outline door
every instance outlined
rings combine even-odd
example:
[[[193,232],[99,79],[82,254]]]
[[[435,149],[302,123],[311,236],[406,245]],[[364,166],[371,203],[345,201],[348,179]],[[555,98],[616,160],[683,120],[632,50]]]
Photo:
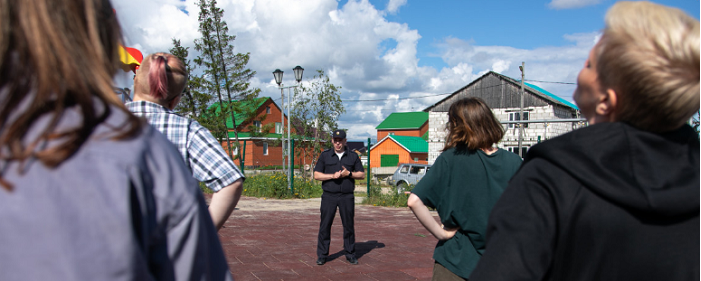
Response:
[[[388,167],[397,166],[399,162],[399,156],[398,154],[394,154],[392,155],[380,155],[381,165],[381,167]]]

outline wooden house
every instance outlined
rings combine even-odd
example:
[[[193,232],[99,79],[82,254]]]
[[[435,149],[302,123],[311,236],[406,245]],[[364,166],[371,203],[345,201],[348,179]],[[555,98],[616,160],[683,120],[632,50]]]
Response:
[[[382,122],[376,127],[378,143],[372,146],[370,153],[370,167],[374,168],[379,167],[395,167],[400,163],[426,163],[427,159],[427,144],[426,139],[428,136],[428,112],[397,112],[391,114]]]
[[[376,127],[377,131],[377,140],[381,140],[388,135],[411,136],[416,137],[422,137],[427,138],[428,126],[428,112],[396,112],[390,114],[387,118]]]
[[[575,119],[579,117],[579,110],[577,106],[566,100],[530,83],[524,83],[523,112],[520,112],[520,95],[521,81],[490,71],[482,76],[433,105],[423,110],[429,114],[429,128],[428,133],[429,153],[428,162],[432,164],[443,149],[446,135],[447,112],[452,104],[457,100],[468,97],[478,97],[484,100],[500,121],[518,121],[522,116],[524,120],[542,120]],[[583,125],[581,122],[543,122],[537,123],[524,124],[522,146],[524,152],[531,146],[541,141],[563,134]],[[505,136],[497,146],[518,154],[519,124],[504,124]]]
[[[381,167],[396,167],[401,163],[415,163],[428,164],[428,143],[421,137],[410,136],[392,135],[390,134],[379,140],[377,144],[373,145],[370,151],[370,168]]]

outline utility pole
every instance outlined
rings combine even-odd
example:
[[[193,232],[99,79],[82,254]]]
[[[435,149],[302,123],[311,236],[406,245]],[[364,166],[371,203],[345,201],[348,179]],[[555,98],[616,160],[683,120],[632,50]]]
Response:
[[[519,128],[518,149],[518,155],[523,158],[524,156],[522,152],[523,129],[524,127],[523,118],[524,96],[524,92],[525,62],[522,62],[522,66],[519,66],[522,75],[521,80],[520,106],[520,110],[518,114],[519,118]]]

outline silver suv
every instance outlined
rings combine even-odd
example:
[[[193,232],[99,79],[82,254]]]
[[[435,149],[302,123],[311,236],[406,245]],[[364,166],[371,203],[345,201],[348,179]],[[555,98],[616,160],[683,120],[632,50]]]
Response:
[[[401,164],[391,177],[388,180],[389,185],[397,187],[397,193],[402,193],[406,190],[409,185],[416,185],[421,179],[430,169],[431,165],[425,164]]]

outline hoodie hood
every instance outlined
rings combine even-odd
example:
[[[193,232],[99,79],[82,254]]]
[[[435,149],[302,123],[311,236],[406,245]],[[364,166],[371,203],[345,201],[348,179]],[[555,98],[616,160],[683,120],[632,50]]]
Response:
[[[559,167],[576,179],[586,188],[609,201],[629,210],[664,216],[676,216],[699,212],[699,137],[689,125],[685,125],[675,131],[659,134],[643,131],[623,123],[615,122],[598,124],[577,130],[532,147],[528,152],[524,160],[524,164],[533,159],[543,159]]]

